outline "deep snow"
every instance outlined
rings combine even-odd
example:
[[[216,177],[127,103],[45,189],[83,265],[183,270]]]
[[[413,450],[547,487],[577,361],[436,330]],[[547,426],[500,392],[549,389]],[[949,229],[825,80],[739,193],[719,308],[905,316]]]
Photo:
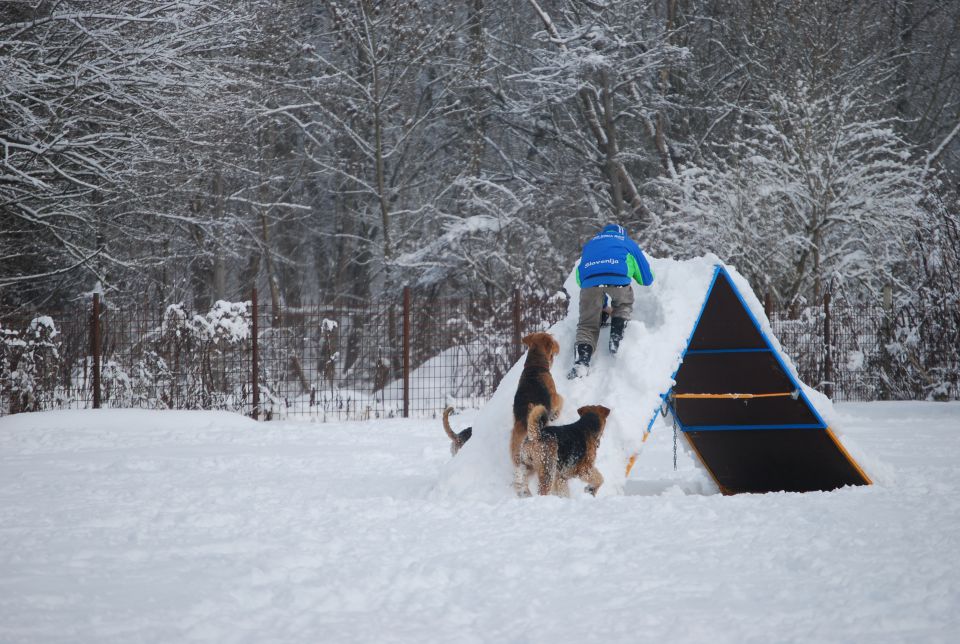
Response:
[[[837,404],[836,421],[865,457],[879,484],[827,493],[720,496],[705,489],[703,476],[683,450],[677,472],[673,472],[671,433],[655,429],[622,496],[477,500],[435,494],[451,459],[439,420],[399,420],[325,424],[298,422],[257,423],[228,413],[107,410],[24,414],[0,419],[0,641],[7,642],[628,642],[953,642],[960,627],[960,564],[955,554],[960,525],[960,472],[955,463],[960,441],[960,403]],[[473,412],[453,418],[456,427],[477,420]]]

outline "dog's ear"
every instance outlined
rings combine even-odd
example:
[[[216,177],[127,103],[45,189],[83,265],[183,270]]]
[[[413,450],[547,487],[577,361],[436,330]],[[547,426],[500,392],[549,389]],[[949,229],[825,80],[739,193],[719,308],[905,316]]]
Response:
[[[550,352],[552,358],[558,355],[560,351],[560,345],[552,335],[549,336],[550,342]]]
[[[578,408],[577,412],[581,417],[591,413],[596,414],[604,423],[610,413],[610,409],[604,406],[598,405],[589,405]]]
[[[536,334],[529,334],[524,337],[521,340],[522,343],[529,348],[532,347],[536,340]]]

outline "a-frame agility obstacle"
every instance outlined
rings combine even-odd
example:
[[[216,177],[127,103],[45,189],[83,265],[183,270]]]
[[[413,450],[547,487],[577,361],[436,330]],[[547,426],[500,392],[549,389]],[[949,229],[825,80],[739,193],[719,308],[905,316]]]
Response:
[[[673,422],[724,494],[755,492],[832,490],[845,485],[867,485],[872,482],[844,448],[815,409],[746,304],[724,267],[717,265],[702,306],[669,391],[661,393],[663,413],[672,415]],[[655,411],[647,430],[656,418]]]

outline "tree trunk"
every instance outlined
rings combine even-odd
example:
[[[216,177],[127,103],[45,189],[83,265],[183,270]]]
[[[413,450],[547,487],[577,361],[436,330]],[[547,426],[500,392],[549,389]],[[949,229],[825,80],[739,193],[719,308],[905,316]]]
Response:
[[[580,105],[586,126],[593,135],[597,149],[606,159],[608,171],[606,175],[610,184],[611,195],[620,194],[621,206],[624,199],[629,203],[633,211],[637,213],[645,220],[649,221],[649,213],[642,203],[634,183],[622,161],[615,154],[611,157],[606,150],[612,146],[616,150],[616,138],[610,140],[594,104],[595,96],[588,88],[579,90]],[[528,0],[543,23],[546,30],[561,51],[566,52],[568,49],[548,14],[540,6],[536,0]],[[609,120],[611,127],[615,120],[611,103],[610,111],[606,110],[602,121]],[[612,126],[609,132],[615,135],[615,130]]]
[[[214,254],[213,279],[213,290],[214,300],[226,300],[226,265],[223,250],[221,244],[221,240],[216,240],[215,246],[213,250]],[[215,201],[214,212],[215,218],[218,222],[223,220],[224,214],[224,184],[222,175],[218,170],[214,176],[214,195]]]
[[[470,25],[469,30],[471,37],[471,57],[470,62],[472,77],[472,87],[470,92],[472,115],[470,124],[472,131],[469,165],[469,174],[474,177],[480,177],[482,159],[485,147],[485,129],[486,93],[483,88],[484,82],[484,64],[486,57],[484,23],[484,0],[473,0],[469,21]]]
[[[606,141],[604,148],[606,160],[606,171],[610,185],[611,199],[613,207],[614,218],[619,221],[624,209],[623,189],[621,183],[621,174],[618,167],[619,163],[617,137],[614,119],[610,84],[608,75],[606,71],[601,71],[602,90],[601,97],[603,112],[604,133]]]
[[[655,120],[655,132],[654,141],[664,171],[670,176],[676,178],[676,173],[667,142],[666,135],[667,120],[662,110],[658,110]],[[677,8],[676,0],[666,0],[666,23],[667,41],[672,44],[673,38],[673,32]],[[670,67],[666,65],[660,70],[659,78],[661,96],[666,97],[670,89]]]
[[[272,311],[271,325],[278,328],[282,322],[282,313],[280,292],[276,274],[271,246],[270,231],[268,219],[268,204],[270,200],[270,170],[269,155],[273,145],[273,132],[268,122],[260,130],[260,170],[259,203],[257,207],[261,228],[261,251],[266,269],[268,286],[270,291]]]
[[[364,1],[363,6],[363,16],[368,37],[370,41],[370,63],[373,82],[372,99],[374,134],[375,179],[381,219],[384,268],[389,268],[392,254],[390,228],[390,215],[389,200],[386,191],[386,175],[384,156],[383,127],[383,100],[379,64],[377,56],[378,48],[378,43],[370,15],[370,8],[369,1]],[[390,288],[389,271],[388,270],[386,287]]]

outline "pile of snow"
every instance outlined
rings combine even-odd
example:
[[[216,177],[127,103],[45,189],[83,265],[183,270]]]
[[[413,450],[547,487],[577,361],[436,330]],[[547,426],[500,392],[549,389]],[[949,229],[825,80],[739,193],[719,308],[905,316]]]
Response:
[[[644,436],[652,419],[657,416],[652,431],[673,432],[658,414],[662,394],[668,392],[700,312],[717,266],[723,264],[715,255],[683,261],[649,258],[656,279],[650,288],[634,284],[635,302],[632,317],[617,355],[611,355],[607,348],[609,329],[602,330],[588,377],[571,381],[565,377],[573,362],[580,293],[573,272],[564,285],[571,297],[567,316],[549,330],[562,346],[551,372],[565,404],[557,423],[574,422],[578,417],[576,410],[582,405],[599,404],[611,409],[596,461],[605,481],[599,495],[616,495],[624,492],[626,465],[631,455],[640,454],[637,467],[643,469]],[[435,493],[440,497],[470,497],[490,500],[512,495],[512,467],[509,457],[509,439],[512,426],[512,404],[523,366],[524,356],[506,375],[490,401],[480,410],[474,425],[473,438],[444,471]],[[724,265],[740,294],[777,351],[783,351],[773,335],[762,305],[746,281],[734,268]],[[832,423],[832,407],[827,398],[806,386],[804,391],[826,422]],[[796,378],[796,371],[788,357],[783,360]],[[712,485],[704,472],[704,487]],[[571,485],[572,494],[583,486]]]

